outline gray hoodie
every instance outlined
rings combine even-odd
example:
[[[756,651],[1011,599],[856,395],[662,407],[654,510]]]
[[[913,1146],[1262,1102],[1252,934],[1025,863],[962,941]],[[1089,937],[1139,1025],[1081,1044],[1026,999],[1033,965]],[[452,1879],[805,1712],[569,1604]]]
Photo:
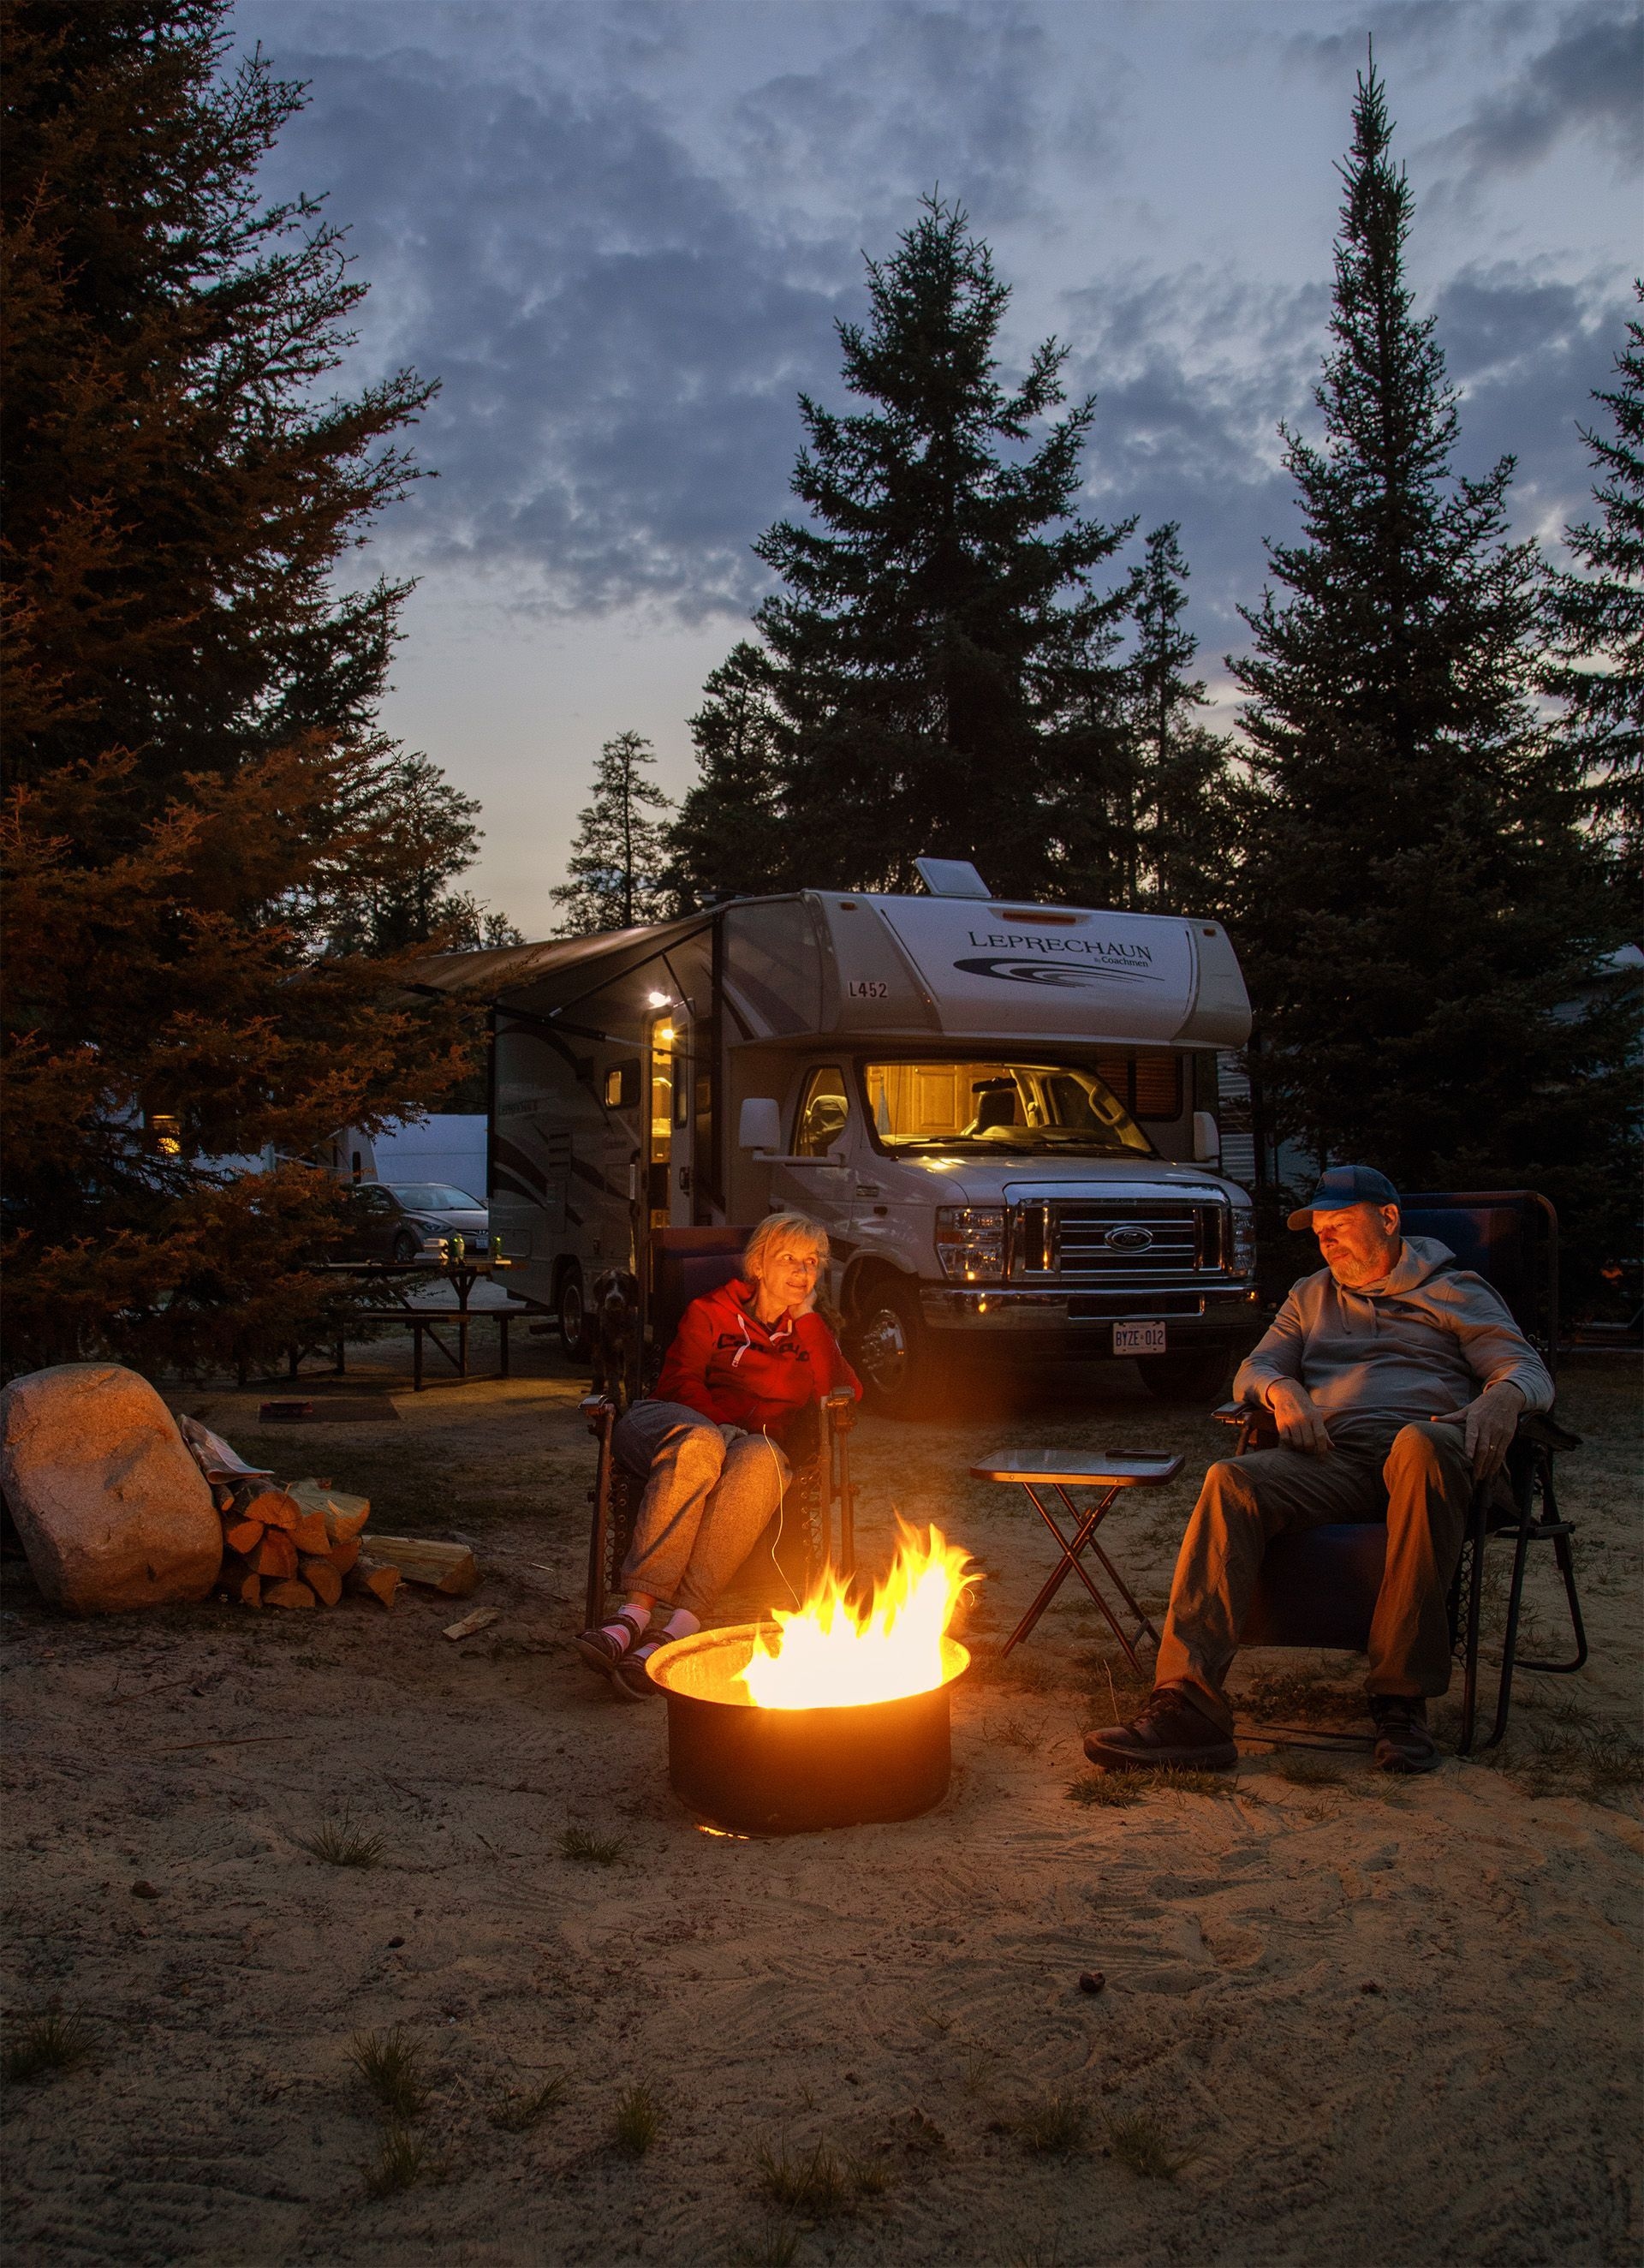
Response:
[[[1272,1327],[1240,1367],[1233,1388],[1237,1399],[1265,1402],[1267,1387],[1281,1377],[1300,1381],[1323,1412],[1345,1418],[1359,1413],[1416,1421],[1462,1408],[1486,1386],[1507,1381],[1521,1388],[1530,1412],[1552,1408],[1552,1381],[1496,1292],[1479,1275],[1462,1269],[1450,1249],[1434,1238],[1405,1237],[1399,1258],[1384,1279],[1357,1290],[1340,1286],[1327,1268],[1295,1284]]]

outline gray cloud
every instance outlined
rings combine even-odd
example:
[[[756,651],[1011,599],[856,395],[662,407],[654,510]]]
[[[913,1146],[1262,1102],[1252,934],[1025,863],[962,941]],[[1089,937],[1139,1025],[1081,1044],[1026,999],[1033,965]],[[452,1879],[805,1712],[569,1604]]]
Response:
[[[1026,6],[888,4],[781,19],[845,27],[727,96],[701,54],[688,53],[678,6],[632,0],[590,10],[433,5],[310,11],[285,0],[257,18],[283,73],[312,79],[311,106],[275,153],[269,187],[324,186],[372,290],[361,328],[362,366],[411,363],[444,383],[418,445],[443,476],[392,517],[378,549],[396,567],[475,570],[515,608],[575,615],[650,604],[686,622],[750,608],[765,585],[751,541],[787,505],[801,387],[839,400],[834,319],[863,308],[860,247],[887,253],[926,186],[964,195],[982,233],[1004,228],[1027,247],[1048,207],[1037,158],[1076,137],[1086,180],[1113,181],[1127,63],[1092,45],[1078,84],[1061,88],[1043,26]],[[1293,533],[1294,508],[1273,432],[1280,417],[1304,423],[1325,336],[1327,282],[1282,289],[1200,271],[1134,269],[1059,303],[1073,389],[1098,392],[1090,507],[1105,518],[1180,519],[1193,571],[1194,616],[1208,649],[1239,637],[1235,605],[1260,588],[1263,538]],[[1479,471],[1504,448],[1520,453],[1519,508],[1528,525],[1579,508],[1587,478],[1574,426],[1620,335],[1621,313],[1590,288],[1502,263],[1450,276],[1435,298],[1453,375],[1465,387],[1464,466]],[[1490,11],[1409,0],[1375,11],[1376,38],[1435,50],[1457,15],[1479,26]],[[1289,44],[1300,61],[1350,71],[1363,30],[1352,25]],[[1624,23],[1612,7],[1568,15],[1547,53],[1574,55],[1584,33]],[[1547,80],[1571,118],[1583,77],[1573,62]],[[360,35],[388,19],[397,44],[379,53]],[[1516,78],[1493,106],[1506,118],[1523,92]],[[1538,13],[1495,6],[1522,31]]]
[[[1589,0],[1564,14],[1552,40],[1524,60],[1508,83],[1494,90],[1463,124],[1433,145],[1436,154],[1457,160],[1470,178],[1523,168],[1540,160],[1566,135],[1589,136],[1619,164],[1636,165],[1644,143],[1644,113],[1639,98],[1644,81],[1644,16],[1636,6],[1609,0]]]

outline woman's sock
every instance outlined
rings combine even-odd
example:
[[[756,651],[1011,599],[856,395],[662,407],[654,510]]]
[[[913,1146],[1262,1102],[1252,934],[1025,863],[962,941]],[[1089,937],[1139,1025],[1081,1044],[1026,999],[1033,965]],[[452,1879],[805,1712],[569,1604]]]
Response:
[[[664,1640],[673,1640],[696,1634],[701,1628],[701,1620],[688,1610],[676,1608],[664,1625],[663,1635]]]
[[[643,1638],[648,1616],[635,1608],[625,1608],[611,1621],[601,1626],[602,1634],[609,1638],[620,1653],[626,1654]]]

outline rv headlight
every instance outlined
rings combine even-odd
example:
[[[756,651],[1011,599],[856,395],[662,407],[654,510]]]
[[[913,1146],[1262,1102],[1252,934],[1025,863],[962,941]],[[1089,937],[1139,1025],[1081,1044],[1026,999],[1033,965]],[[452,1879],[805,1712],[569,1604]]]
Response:
[[[1245,1276],[1253,1270],[1256,1260],[1256,1234],[1253,1211],[1249,1208],[1235,1206],[1232,1212],[1232,1266],[1234,1272]]]
[[[943,1207],[936,1210],[935,1242],[938,1258],[947,1277],[967,1282],[999,1280],[1004,1273],[1004,1211],[997,1208]]]

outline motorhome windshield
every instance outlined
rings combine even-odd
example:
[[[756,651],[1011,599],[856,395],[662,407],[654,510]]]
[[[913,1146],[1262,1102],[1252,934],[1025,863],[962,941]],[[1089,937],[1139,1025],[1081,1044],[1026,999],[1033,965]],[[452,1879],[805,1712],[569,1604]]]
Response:
[[[1156,1154],[1152,1145],[1105,1084],[1091,1071],[1064,1064],[921,1060],[866,1064],[864,1072],[868,1105],[878,1142],[891,1150],[953,1149],[987,1152],[1081,1154],[1122,1153]]]

